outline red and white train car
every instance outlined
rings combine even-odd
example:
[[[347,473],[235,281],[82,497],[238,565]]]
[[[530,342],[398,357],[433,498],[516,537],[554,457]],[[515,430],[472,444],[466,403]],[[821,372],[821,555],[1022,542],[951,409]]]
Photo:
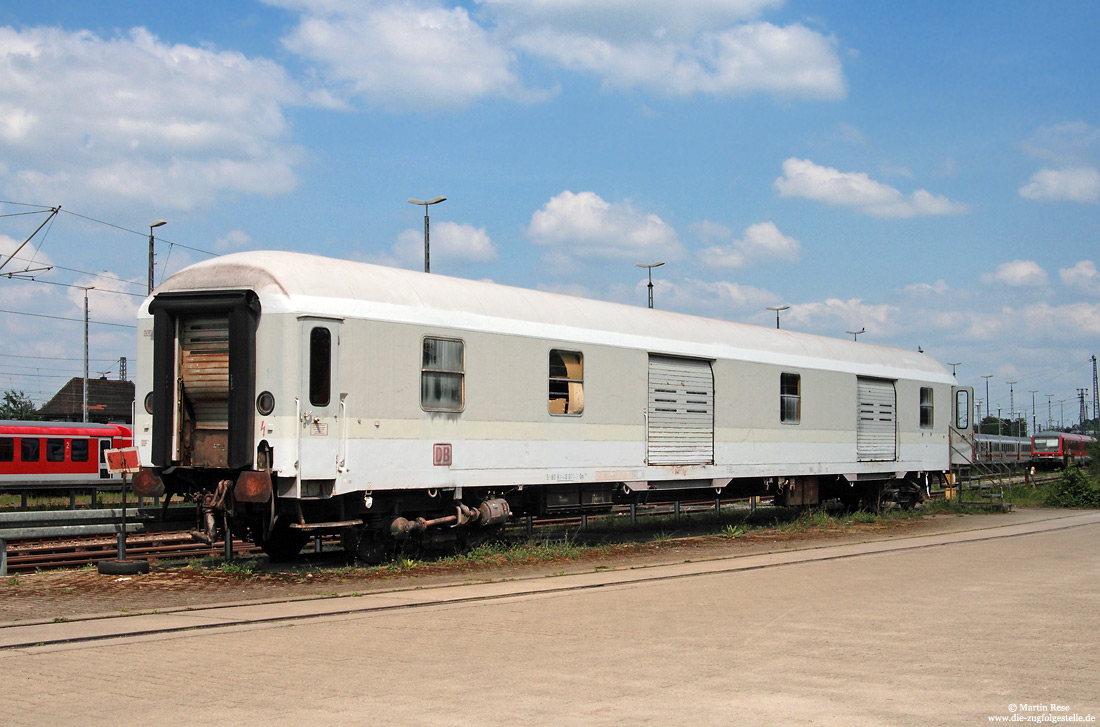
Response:
[[[1066,466],[1071,463],[1085,464],[1089,459],[1088,448],[1096,440],[1090,436],[1054,431],[1036,433],[1032,439],[1033,457],[1037,464],[1043,464],[1049,467]]]
[[[0,421],[0,483],[43,483],[85,482],[97,478],[104,479],[111,478],[103,454],[107,449],[131,446],[132,430],[125,425],[107,424],[39,421]]]

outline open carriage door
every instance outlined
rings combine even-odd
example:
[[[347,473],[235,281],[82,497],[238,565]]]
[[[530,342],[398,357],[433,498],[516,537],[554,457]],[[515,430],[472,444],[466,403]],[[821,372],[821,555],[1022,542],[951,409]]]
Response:
[[[339,351],[342,320],[302,316],[299,320],[301,340],[300,344],[301,356],[298,407],[299,476],[301,480],[332,480],[336,477],[340,452],[342,425],[342,397],[339,385]]]
[[[950,431],[951,467],[973,464],[974,459],[974,428],[975,424],[973,420],[973,387],[962,387],[954,386],[952,390],[952,415]]]

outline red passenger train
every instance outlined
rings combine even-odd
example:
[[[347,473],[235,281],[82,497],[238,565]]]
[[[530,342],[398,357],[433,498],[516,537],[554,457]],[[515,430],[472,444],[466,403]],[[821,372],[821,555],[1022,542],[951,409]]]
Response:
[[[1096,440],[1090,436],[1054,431],[1036,433],[1032,439],[1033,458],[1036,463],[1045,465],[1049,467],[1065,466],[1071,463],[1086,464],[1089,459],[1088,448]]]
[[[0,484],[15,483],[50,482],[58,484],[110,478],[103,453],[107,449],[132,446],[132,430],[125,425],[86,423],[36,421],[0,421]]]

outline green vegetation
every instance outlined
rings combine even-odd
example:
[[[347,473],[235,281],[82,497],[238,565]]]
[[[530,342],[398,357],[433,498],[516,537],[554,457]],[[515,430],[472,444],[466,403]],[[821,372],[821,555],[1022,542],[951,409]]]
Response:
[[[222,562],[219,568],[223,573],[233,576],[239,579],[247,579],[255,576],[256,561],[249,559],[244,559],[242,560],[232,560]]]
[[[1100,483],[1086,471],[1074,465],[1070,465],[1063,472],[1061,477],[1050,489],[1045,501],[1048,506],[1072,508],[1100,508]]]
[[[0,420],[40,420],[39,416],[32,400],[21,391],[7,390],[0,399]]]
[[[482,544],[464,552],[453,554],[436,562],[443,564],[478,565],[527,565],[576,558],[587,552],[592,552],[593,548],[586,548],[568,540],[531,540],[513,544],[494,542]]]
[[[728,524],[723,528],[722,533],[723,537],[731,539],[736,539],[744,536],[748,531],[745,525],[738,525]]]

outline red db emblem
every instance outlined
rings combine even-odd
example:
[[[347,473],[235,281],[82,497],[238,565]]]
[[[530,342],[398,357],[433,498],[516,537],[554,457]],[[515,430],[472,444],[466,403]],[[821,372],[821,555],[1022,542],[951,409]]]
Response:
[[[433,444],[433,466],[452,466],[452,445],[448,443]]]

